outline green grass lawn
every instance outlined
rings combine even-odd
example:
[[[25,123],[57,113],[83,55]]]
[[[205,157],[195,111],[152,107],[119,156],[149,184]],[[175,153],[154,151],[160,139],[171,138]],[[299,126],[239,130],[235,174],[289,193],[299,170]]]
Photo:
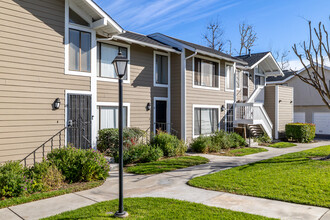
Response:
[[[188,167],[206,163],[210,161],[209,160],[203,157],[197,156],[181,156],[183,157],[169,158],[168,158],[153,162],[136,164],[136,165],[129,167],[126,168],[126,172],[137,174],[154,174],[166,172],[174,170]]]
[[[57,190],[46,192],[37,193],[29,195],[19,197],[7,198],[9,199],[0,200],[0,208],[3,208],[11,206],[17,205],[34,201],[44,199],[61,195],[76,192],[93,188],[97,187],[103,184],[104,183],[103,179],[102,181],[96,181],[92,182],[80,183],[68,185],[64,188],[59,189]]]
[[[288,142],[280,142],[276,143],[268,145],[268,147],[279,148],[286,148],[290,147],[297,146],[296,144]]]
[[[292,153],[266,160],[247,165],[242,166],[199,177],[193,179],[189,181],[189,185],[211,190],[222,191],[239,194],[272,199],[317,206],[330,207],[330,161],[314,160],[310,158],[323,157],[330,154],[330,145],[321,147],[296,153]]]
[[[205,205],[172,199],[158,198],[129,198],[124,200],[124,208],[130,215],[125,219],[155,219],[159,220],[164,219],[164,220],[171,219],[220,219],[224,220],[241,219],[247,219],[251,220],[258,219],[271,219],[265,217],[238,212],[214,207],[210,207]],[[105,214],[109,212],[115,213],[118,208],[118,200],[113,200],[109,201],[103,202],[72,211],[66,212],[52,217],[46,218],[51,220],[58,219],[105,219],[114,218],[114,214]]]
[[[234,149],[232,149],[228,151],[223,154],[220,155],[225,156],[243,156],[257,153],[269,151],[263,148],[259,148],[247,147],[246,148]]]

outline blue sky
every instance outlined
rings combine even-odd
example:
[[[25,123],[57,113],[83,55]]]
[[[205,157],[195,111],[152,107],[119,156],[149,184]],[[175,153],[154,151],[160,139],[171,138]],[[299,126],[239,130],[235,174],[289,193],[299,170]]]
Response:
[[[308,27],[305,19],[311,20],[315,25],[320,21],[324,22],[329,31],[330,27],[329,15],[330,17],[330,0],[151,0],[96,0],[96,2],[118,22],[124,29],[144,34],[148,34],[159,32],[181,39],[200,44],[205,44],[202,39],[202,35],[208,22],[218,17],[223,26],[225,31],[224,38],[229,39],[233,42],[233,47],[238,48],[240,39],[238,29],[239,23],[244,21],[255,26],[258,38],[252,52],[259,52],[271,50],[275,51],[290,50],[289,58],[293,60],[297,59],[291,50],[291,46],[295,43],[299,43],[307,39]]]

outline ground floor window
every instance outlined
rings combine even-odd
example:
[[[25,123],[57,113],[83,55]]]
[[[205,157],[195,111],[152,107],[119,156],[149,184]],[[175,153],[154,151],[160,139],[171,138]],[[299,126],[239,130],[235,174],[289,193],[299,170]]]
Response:
[[[218,117],[219,109],[217,108],[194,108],[194,135],[204,135],[214,133],[218,128],[218,122],[219,118]]]
[[[101,106],[103,107],[99,107],[99,124],[100,129],[111,128],[118,128],[119,111],[117,106]],[[123,109],[123,126],[124,128],[127,127],[127,107],[124,106]]]
[[[233,115],[234,117],[233,112],[233,104],[227,104],[226,106],[227,110],[226,115],[226,131],[228,132],[232,132],[234,131],[233,120],[234,118]]]

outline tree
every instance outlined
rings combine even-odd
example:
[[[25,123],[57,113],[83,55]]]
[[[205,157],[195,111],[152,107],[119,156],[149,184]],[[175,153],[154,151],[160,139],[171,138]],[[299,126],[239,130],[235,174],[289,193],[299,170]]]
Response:
[[[303,50],[303,54],[300,53],[299,54],[296,43],[292,48],[294,52],[306,70],[307,74],[306,76],[304,75],[295,73],[295,75],[305,83],[311,86],[316,89],[326,106],[330,109],[330,105],[329,101],[330,99],[329,86],[326,79],[326,74],[324,66],[325,59],[330,59],[330,53],[329,36],[327,31],[324,25],[320,22],[317,28],[312,28],[310,20],[309,23],[309,40],[303,42],[301,46]]]
[[[277,61],[280,66],[281,69],[284,70],[288,69],[290,65],[289,66],[288,54],[289,56],[289,51],[283,50],[283,51],[279,52],[281,51],[275,51],[274,53],[274,57],[276,61]]]
[[[255,42],[257,38],[257,35],[255,31],[253,26],[245,23],[244,21],[243,23],[239,24],[239,31],[241,38],[240,42],[240,46],[239,55],[242,55],[243,50],[245,50],[245,54],[247,54],[249,50],[249,49],[253,47]]]
[[[216,21],[210,21],[207,26],[206,28],[206,32],[202,35],[207,44],[207,46],[211,48],[219,51],[223,51],[224,49],[225,42],[223,38],[224,32],[224,30],[220,22],[219,23],[219,19],[214,20]]]

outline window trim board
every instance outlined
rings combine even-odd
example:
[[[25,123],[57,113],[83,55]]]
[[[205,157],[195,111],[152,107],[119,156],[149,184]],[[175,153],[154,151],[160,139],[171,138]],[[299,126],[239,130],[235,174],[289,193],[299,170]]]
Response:
[[[171,54],[169,52],[167,53],[154,50],[153,53],[153,85],[154,87],[158,87],[169,88],[170,81],[171,67]],[[166,84],[158,84],[156,81],[156,55],[167,56],[168,58],[168,83]]]
[[[199,89],[214,90],[219,91],[221,87],[220,82],[220,75],[221,77],[220,69],[221,71],[220,64],[220,60],[210,58],[205,56],[197,55],[193,57],[192,58],[192,87],[195,88]],[[198,59],[210,61],[218,64],[218,87],[210,87],[195,85],[195,58],[200,58]]]
[[[209,105],[197,104],[193,104],[192,107],[192,135],[193,139],[198,137],[201,135],[196,135],[194,134],[195,122],[195,108],[199,108],[214,109],[218,109],[218,123],[217,121],[218,125],[218,130],[220,130],[221,127],[220,122],[221,121],[220,118],[221,114],[220,113],[221,106],[219,105]],[[209,135],[211,135],[210,133]]]

